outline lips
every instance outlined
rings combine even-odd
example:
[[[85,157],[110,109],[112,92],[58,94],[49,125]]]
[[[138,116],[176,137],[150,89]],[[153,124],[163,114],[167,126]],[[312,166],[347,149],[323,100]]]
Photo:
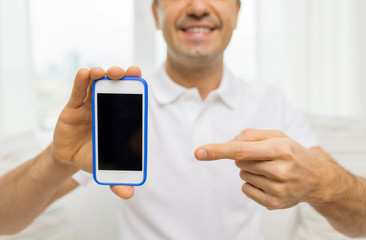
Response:
[[[187,33],[208,33],[213,31],[214,29],[215,28],[205,27],[190,27],[188,28],[182,28],[183,31]]]
[[[189,37],[192,38],[200,38],[210,36],[210,35],[221,27],[221,24],[219,20],[211,16],[206,16],[202,18],[198,19],[191,17],[193,16],[188,16],[188,17],[178,20],[177,25],[177,29],[181,31],[184,35]]]
[[[216,28],[210,25],[205,25],[199,24],[201,25],[190,24],[192,25],[187,25],[180,28],[180,29],[184,34],[185,35],[191,38],[195,38],[195,39],[199,38],[206,37],[210,36],[216,29]]]

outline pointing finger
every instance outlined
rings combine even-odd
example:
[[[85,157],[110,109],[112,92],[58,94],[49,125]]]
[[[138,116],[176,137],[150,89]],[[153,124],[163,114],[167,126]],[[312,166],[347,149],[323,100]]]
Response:
[[[272,130],[254,129],[244,129],[240,134],[235,137],[235,141],[248,142],[257,141],[261,141],[266,140],[272,138],[282,138],[287,137],[284,133],[278,130]]]
[[[210,160],[227,159],[231,159],[239,161],[248,160],[271,160],[275,159],[275,151],[270,142],[268,141],[262,141],[258,142],[230,142],[218,144],[210,144],[197,148],[195,152],[195,157],[199,160]]]

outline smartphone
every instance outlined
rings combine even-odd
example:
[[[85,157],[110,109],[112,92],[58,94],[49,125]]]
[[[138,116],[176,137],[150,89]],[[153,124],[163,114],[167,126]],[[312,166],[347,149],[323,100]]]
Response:
[[[94,81],[92,90],[93,128],[93,175],[94,179],[98,184],[107,185],[127,185],[138,186],[143,184],[146,180],[147,158],[147,149],[148,87],[145,79],[134,77],[126,77],[119,80],[112,80],[105,77]]]

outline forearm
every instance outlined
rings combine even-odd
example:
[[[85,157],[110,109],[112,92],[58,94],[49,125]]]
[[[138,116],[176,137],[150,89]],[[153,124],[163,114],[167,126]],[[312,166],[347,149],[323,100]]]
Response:
[[[366,201],[366,180],[360,177],[355,176],[349,173],[341,167],[334,163],[333,168],[333,180],[332,182],[325,191],[328,199],[324,202],[314,202],[310,203],[319,213],[323,215],[336,230],[350,237],[355,237],[366,236],[366,209],[365,205]]]
[[[0,202],[0,235],[7,234],[11,234],[19,231],[25,227],[46,208],[58,190],[66,180],[70,178],[77,170],[75,167],[63,165],[53,160],[50,146],[36,157],[28,161],[1,177],[0,182],[1,195]]]

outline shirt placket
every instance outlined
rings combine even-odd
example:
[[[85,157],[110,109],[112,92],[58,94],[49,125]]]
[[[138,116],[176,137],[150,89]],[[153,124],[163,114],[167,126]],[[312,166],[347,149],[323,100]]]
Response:
[[[201,101],[199,108],[196,113],[192,122],[191,129],[191,141],[192,151],[193,151],[198,147],[207,144],[212,143],[212,137],[213,133],[212,124],[212,120],[210,117],[210,110],[212,103],[213,105],[214,96],[209,96],[209,98],[204,102]]]

